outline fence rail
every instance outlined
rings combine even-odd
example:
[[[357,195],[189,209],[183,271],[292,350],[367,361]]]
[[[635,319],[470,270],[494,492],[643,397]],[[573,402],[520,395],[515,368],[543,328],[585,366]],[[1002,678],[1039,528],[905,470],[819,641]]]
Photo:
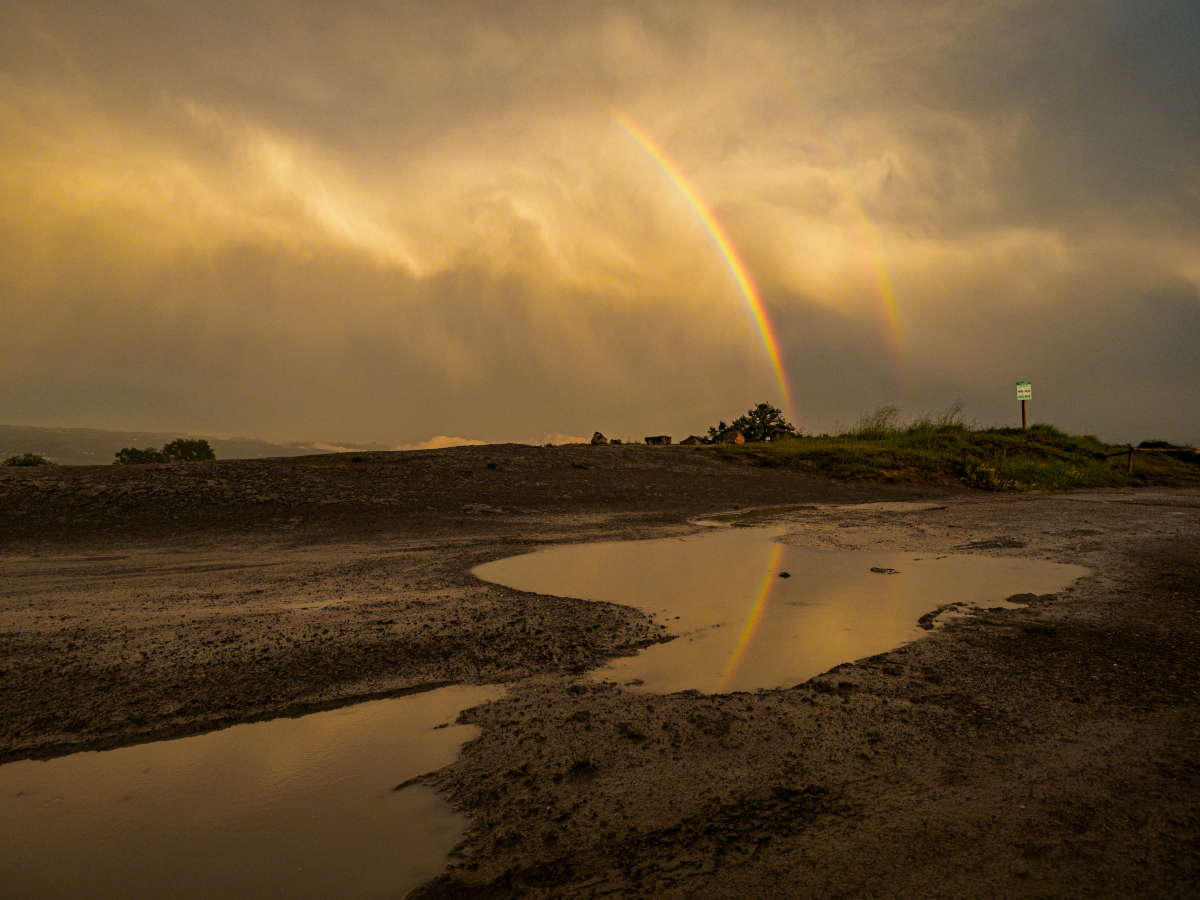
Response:
[[[1128,449],[1105,455],[1107,459],[1121,456],[1128,455],[1129,459],[1128,466],[1128,474],[1133,474],[1133,453],[1157,452],[1164,453],[1189,452],[1200,452],[1200,448],[1173,447],[1169,448],[1142,448],[1130,446]]]

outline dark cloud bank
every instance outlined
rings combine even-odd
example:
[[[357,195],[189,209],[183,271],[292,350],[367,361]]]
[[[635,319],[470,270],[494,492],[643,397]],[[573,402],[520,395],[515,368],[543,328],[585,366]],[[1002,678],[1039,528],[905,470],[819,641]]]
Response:
[[[802,426],[819,432],[879,404],[902,403],[910,414],[964,400],[969,419],[1015,422],[1014,381],[1034,381],[1033,417],[1112,439],[1200,440],[1200,51],[1200,12],[1190,3],[512,4],[102,4],[11,3],[0,15],[0,420],[15,423],[254,435],[270,439],[408,443],[443,434],[490,440],[539,440],[546,432],[689,433],[778,394],[760,334],[711,240],[671,182],[613,121],[614,107],[651,134],[722,220],[758,282],[777,330]]]

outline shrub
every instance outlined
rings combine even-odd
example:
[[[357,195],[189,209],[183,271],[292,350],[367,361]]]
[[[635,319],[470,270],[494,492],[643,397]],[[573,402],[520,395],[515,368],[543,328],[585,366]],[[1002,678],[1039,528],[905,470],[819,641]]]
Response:
[[[163,446],[162,450],[129,448],[124,448],[117,452],[114,464],[123,465],[132,465],[154,463],[183,462],[215,460],[215,453],[205,439],[178,439]]]
[[[160,451],[153,448],[139,449],[131,447],[123,448],[117,452],[114,464],[121,465],[132,465],[167,462],[166,456]]]
[[[3,465],[15,467],[44,466],[53,466],[57,464],[46,458],[41,453],[26,453],[22,455],[14,455],[3,461]]]
[[[202,439],[178,439],[165,445],[162,449],[162,455],[169,461],[197,461],[216,460],[215,454],[206,440]]]

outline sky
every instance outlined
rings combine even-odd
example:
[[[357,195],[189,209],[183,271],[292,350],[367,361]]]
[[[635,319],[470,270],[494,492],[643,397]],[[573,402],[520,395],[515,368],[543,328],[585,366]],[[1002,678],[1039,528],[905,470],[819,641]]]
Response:
[[[457,440],[540,442],[550,436],[698,434],[764,400],[781,407],[808,434],[847,426],[875,407],[894,404],[909,418],[957,403],[978,424],[1020,424],[1015,381],[1032,381],[1030,419],[1112,440],[1200,441],[1200,13],[1195,0],[1049,3],[1008,0],[737,2],[186,2],[0,2],[0,422],[235,435],[278,441],[377,442],[401,447]]]

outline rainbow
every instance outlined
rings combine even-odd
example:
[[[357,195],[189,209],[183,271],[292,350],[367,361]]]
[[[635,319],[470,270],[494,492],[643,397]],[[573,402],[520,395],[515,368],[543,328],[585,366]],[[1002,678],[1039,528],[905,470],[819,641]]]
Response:
[[[698,215],[725,262],[761,333],[770,362],[778,381],[785,413],[794,424],[796,417],[787,376],[781,358],[778,338],[757,287],[748,269],[720,222],[703,201],[694,187],[665,153],[648,135],[626,117],[614,109],[609,109],[613,118],[641,147],[668,177]]]
[[[895,385],[900,394],[901,406],[906,405],[908,395],[899,307],[894,289],[887,271],[881,246],[870,218],[858,198],[844,165],[835,161],[839,155],[834,145],[819,129],[814,127],[831,166],[838,175],[842,192],[849,207],[856,217],[871,267],[873,286],[879,303],[889,351],[889,360]]]
[[[739,639],[717,689],[718,694],[727,691],[730,683],[737,671],[748,647],[760,625],[770,598],[771,590],[776,580],[783,546],[775,542],[763,582],[742,634]]]
[[[778,73],[782,81],[792,88],[790,96],[794,110],[807,125],[809,134],[815,138],[830,169],[834,174],[834,182],[857,223],[866,260],[871,271],[871,289],[878,303],[887,349],[888,360],[902,406],[907,403],[908,388],[905,361],[905,350],[899,305],[886,265],[885,256],[874,226],[853,183],[842,152],[827,131],[801,100],[805,95],[804,89],[796,83],[787,66],[779,64]]]

